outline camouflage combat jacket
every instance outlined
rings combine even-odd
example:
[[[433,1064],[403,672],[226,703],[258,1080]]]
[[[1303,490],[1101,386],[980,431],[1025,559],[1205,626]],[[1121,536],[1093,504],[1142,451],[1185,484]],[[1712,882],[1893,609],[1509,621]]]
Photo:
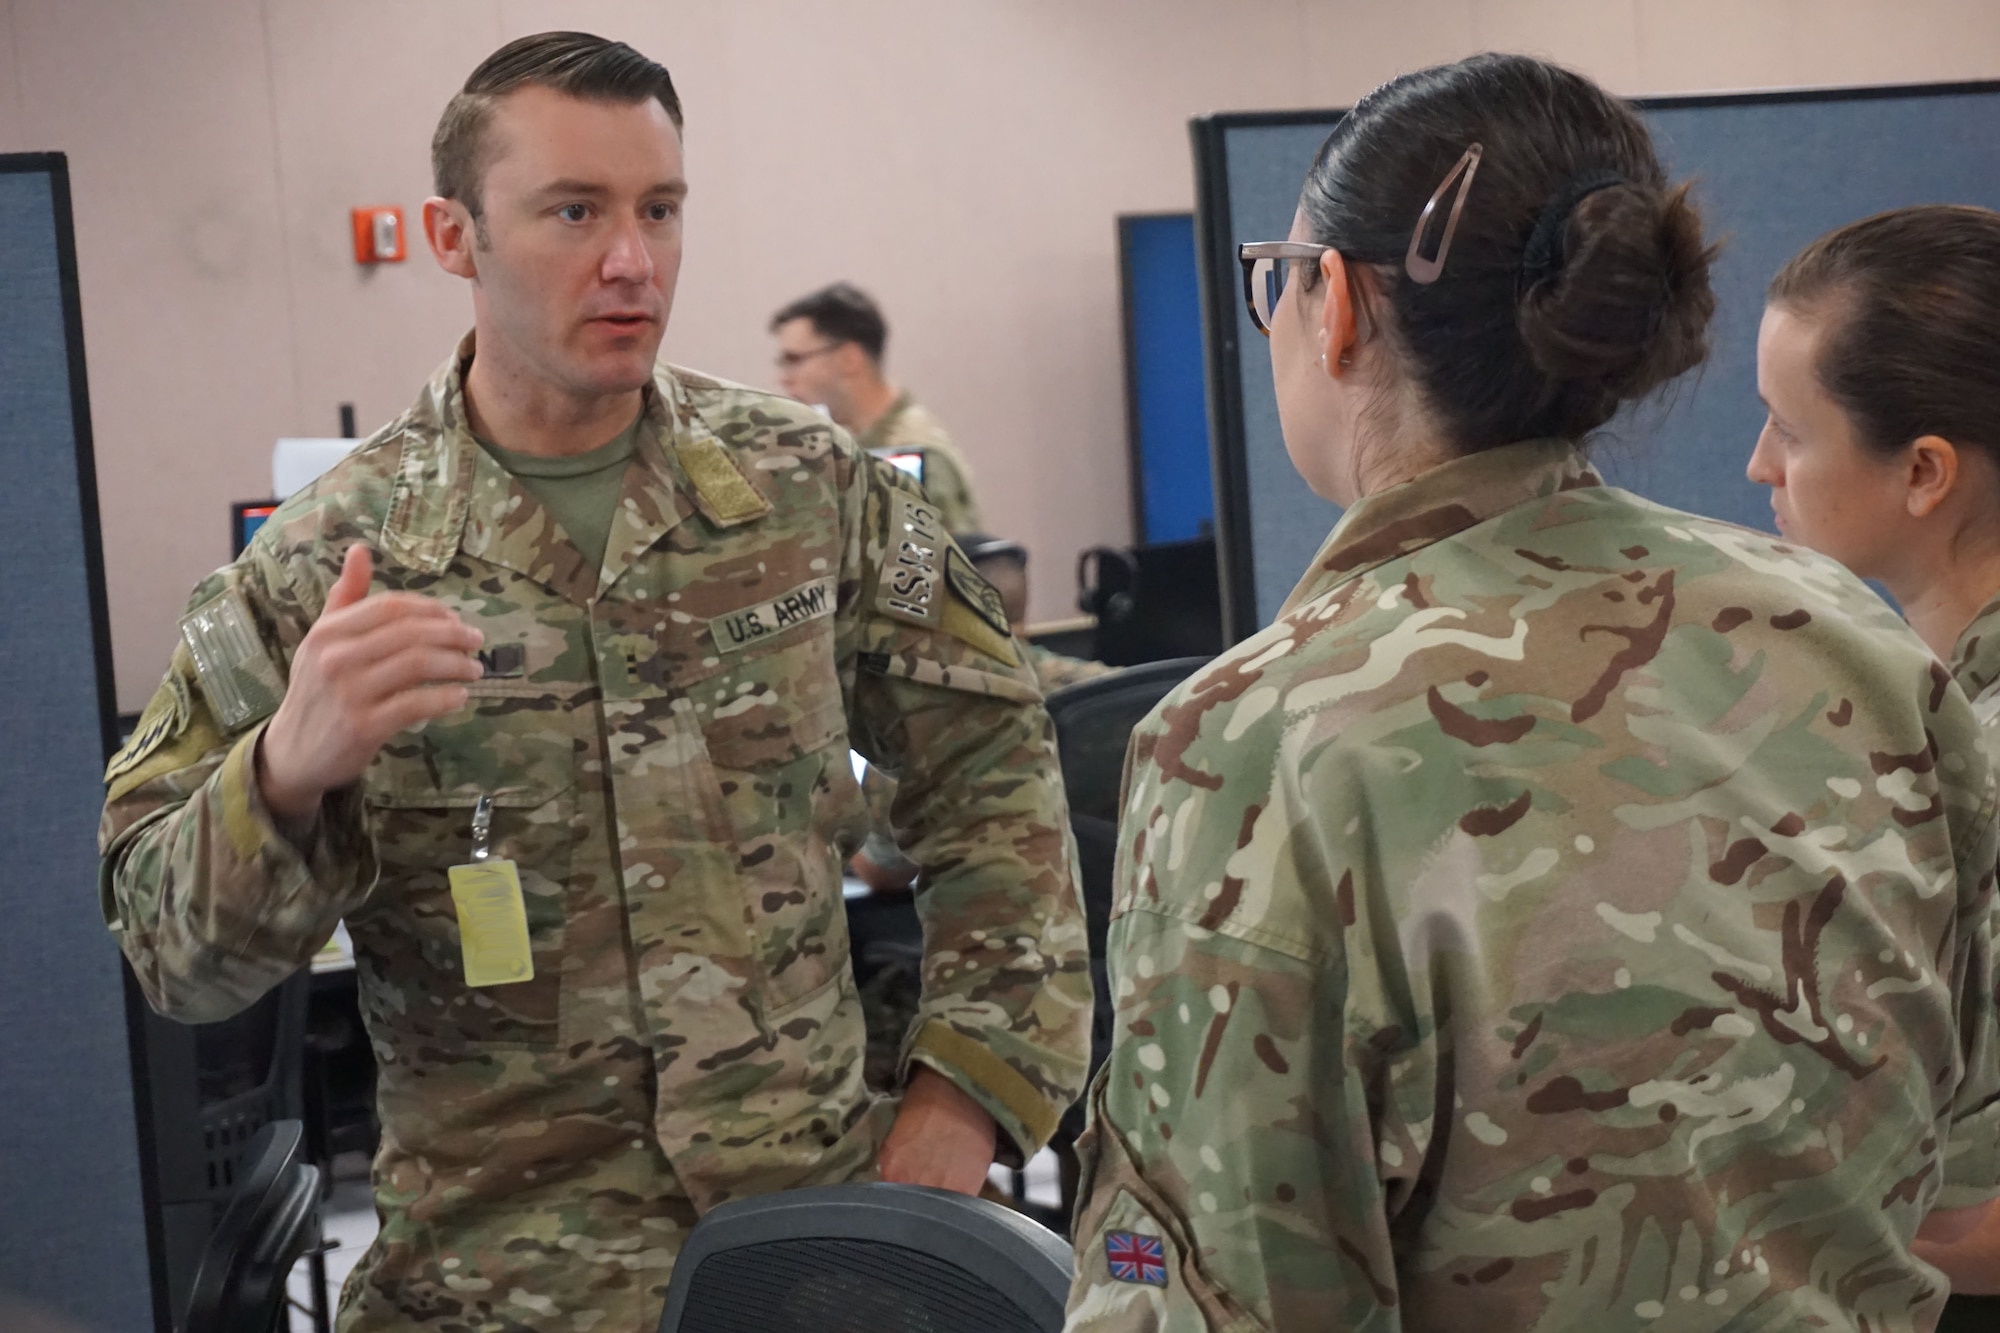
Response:
[[[234,611],[277,685],[353,542],[376,551],[378,586],[437,597],[485,634],[484,673],[467,708],[391,739],[358,785],[329,794],[310,845],[295,846],[272,824],[251,774],[260,720],[223,717],[186,641],[131,744],[112,762],[102,835],[104,911],[154,1006],[187,1021],[224,1017],[306,962],[344,916],[355,947],[360,1001],[380,1070],[379,1238],[346,1290],[343,1329],[652,1331],[681,1231],[697,1212],[736,1195],[868,1176],[895,1107],[862,1086],[863,1025],[850,969],[839,868],[867,822],[848,747],[904,777],[896,821],[934,875],[919,901],[929,947],[922,1012],[905,1054],[942,1071],[996,1117],[1003,1158],[1034,1152],[1081,1088],[1090,1004],[1084,926],[1072,887],[1064,805],[1047,714],[998,608],[907,478],[861,454],[822,418],[789,401],[672,369],[658,373],[601,570],[588,567],[533,497],[478,447],[466,427],[457,360],[437,375],[412,409],[272,516],[242,558],[196,590],[192,617]],[[471,812],[482,794],[493,798],[492,852],[519,865],[532,941],[533,980],[469,989],[445,870],[469,858]],[[254,660],[220,688],[228,697],[256,693]]]
[[[1987,742],[1989,757],[2000,772],[2000,595],[1982,607],[1959,637],[1950,666],[1951,672],[1971,701]]]
[[[869,429],[856,437],[857,446],[871,453],[920,452],[924,459],[923,489],[941,511],[948,531],[955,533],[977,532],[981,527],[980,512],[972,492],[969,466],[937,418],[904,391]]]
[[[1117,1007],[1116,1047],[1092,1092],[1072,1329],[1627,1330],[1927,1328],[1943,1299],[1943,1280],[1909,1252],[1927,1210],[1976,1204],[2000,1191],[2000,1145],[1988,1108],[2000,1092],[1992,954],[1993,790],[1969,705],[1944,669],[1871,593],[1829,561],[1755,533],[1668,510],[1604,485],[1565,443],[1537,441],[1455,461],[1353,507],[1272,625],[1195,674],[1140,726],[1131,749],[1109,960]]]

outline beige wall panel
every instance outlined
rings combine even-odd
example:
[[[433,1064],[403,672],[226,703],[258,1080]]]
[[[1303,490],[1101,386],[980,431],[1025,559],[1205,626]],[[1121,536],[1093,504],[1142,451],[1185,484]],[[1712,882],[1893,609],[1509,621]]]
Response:
[[[472,322],[465,283],[438,269],[422,238],[421,205],[431,191],[429,139],[440,112],[478,60],[497,45],[499,28],[492,3],[411,5],[401,0],[267,0],[281,200],[288,244],[288,297],[298,364],[299,412],[291,428],[297,434],[336,435],[339,402],[354,402],[359,433],[366,435],[407,408],[420,385]],[[404,209],[407,259],[401,263],[361,265],[353,257],[350,209],[380,204]]]
[[[261,7],[253,0],[138,6],[118,0],[16,0],[12,10],[30,136],[69,155],[118,693],[125,708],[143,703],[165,667],[185,595],[194,582],[227,559],[227,501],[267,491],[269,443],[296,419],[297,385],[284,272],[285,227],[279,206]]]
[[[1476,0],[1474,16],[1474,48],[1523,53],[1550,58],[1586,74],[1616,91],[1632,91],[1639,79],[1639,39],[1637,17],[1631,0]]]
[[[26,104],[18,70],[18,50],[14,33],[15,26],[11,6],[0,6],[0,152],[38,151],[38,147],[29,133]]]
[[[1920,3],[1892,3],[1887,0],[1790,0],[1795,16],[1792,35],[1800,82],[1809,86],[1940,81],[1992,77],[2000,71],[2000,5],[1990,0],[1924,0]]]
[[[1638,0],[1639,66],[1638,82],[1626,91],[1665,94],[1798,86],[1803,81],[1794,34],[1800,16],[1792,0]]]
[[[1403,0],[1399,3],[1371,4],[1308,3],[1305,42],[1310,58],[1305,95],[1298,105],[1317,107],[1351,106],[1369,91],[1400,73],[1456,59],[1477,48],[1475,33],[1476,0]]]

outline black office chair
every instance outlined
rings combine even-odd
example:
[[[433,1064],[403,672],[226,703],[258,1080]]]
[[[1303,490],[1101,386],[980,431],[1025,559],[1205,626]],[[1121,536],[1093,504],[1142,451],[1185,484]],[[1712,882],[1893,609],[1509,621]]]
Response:
[[[302,1125],[294,1119],[267,1122],[254,1136],[237,1178],[237,1186],[203,1253],[180,1333],[268,1333],[283,1328],[287,1279],[296,1262],[318,1246],[320,1239],[320,1170],[302,1160]]]
[[[1059,1333],[1073,1269],[1070,1248],[1053,1232],[998,1204],[941,1190],[899,1184],[858,1184],[795,1190],[735,1201],[712,1210],[694,1229],[675,1264],[659,1329],[665,1333]]]
[[[160,1217],[170,1308],[187,1309],[197,1268],[251,1161],[249,1151],[257,1135],[273,1121],[304,1119],[302,1074],[311,978],[303,968],[240,1013],[220,1022],[187,1025],[144,1011],[145,1084],[151,1104]],[[330,1326],[323,1256],[316,1247],[310,1257],[314,1283],[309,1310],[313,1330],[324,1333]]]
[[[1095,1000],[1092,1022],[1090,1068],[1092,1075],[1110,1051],[1114,1008],[1105,960],[1125,756],[1133,728],[1178,684],[1211,659],[1203,657],[1183,657],[1128,667],[1115,673],[1062,688],[1048,695],[1047,707],[1056,731],[1060,762],[1078,851],[1079,888],[1084,906]],[[1084,1107],[1080,1101],[1065,1113],[1050,1144],[1058,1156],[1063,1216],[1073,1214],[1077,1169],[1074,1146],[1083,1129]]]

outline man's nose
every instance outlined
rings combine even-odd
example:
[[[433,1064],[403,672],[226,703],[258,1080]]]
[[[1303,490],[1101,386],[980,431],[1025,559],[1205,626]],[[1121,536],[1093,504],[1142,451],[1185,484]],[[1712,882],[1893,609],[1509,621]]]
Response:
[[[612,237],[602,265],[602,275],[606,281],[623,282],[644,282],[650,280],[654,272],[653,258],[637,221],[629,220],[616,229]]]

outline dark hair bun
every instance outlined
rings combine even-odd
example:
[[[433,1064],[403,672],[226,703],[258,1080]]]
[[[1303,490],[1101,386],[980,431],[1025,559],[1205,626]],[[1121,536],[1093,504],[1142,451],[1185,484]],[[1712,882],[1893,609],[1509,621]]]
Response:
[[[1702,223],[1684,185],[1670,190],[1648,184],[1625,182],[1595,191],[1578,203],[1562,227],[1561,262],[1522,293],[1517,312],[1518,330],[1534,367],[1550,379],[1584,388],[1597,385],[1612,402],[1641,397],[1699,364],[1707,353],[1707,327],[1716,305],[1709,274],[1711,253],[1703,238]]]
[[[1699,363],[1706,353],[1706,328],[1715,306],[1700,218],[1685,189],[1670,186],[1646,126],[1631,107],[1581,76],[1530,56],[1487,54],[1397,77],[1368,95],[1333,129],[1309,173],[1299,201],[1309,235],[1356,262],[1374,266],[1383,286],[1391,348],[1456,450],[1467,453],[1536,437],[1583,438],[1612,418],[1621,403],[1643,397]],[[1428,201],[1436,197],[1458,225],[1430,228],[1439,247],[1452,235],[1440,274],[1419,278],[1405,260]],[[1476,170],[1455,203],[1438,193],[1472,143],[1483,148]]]

